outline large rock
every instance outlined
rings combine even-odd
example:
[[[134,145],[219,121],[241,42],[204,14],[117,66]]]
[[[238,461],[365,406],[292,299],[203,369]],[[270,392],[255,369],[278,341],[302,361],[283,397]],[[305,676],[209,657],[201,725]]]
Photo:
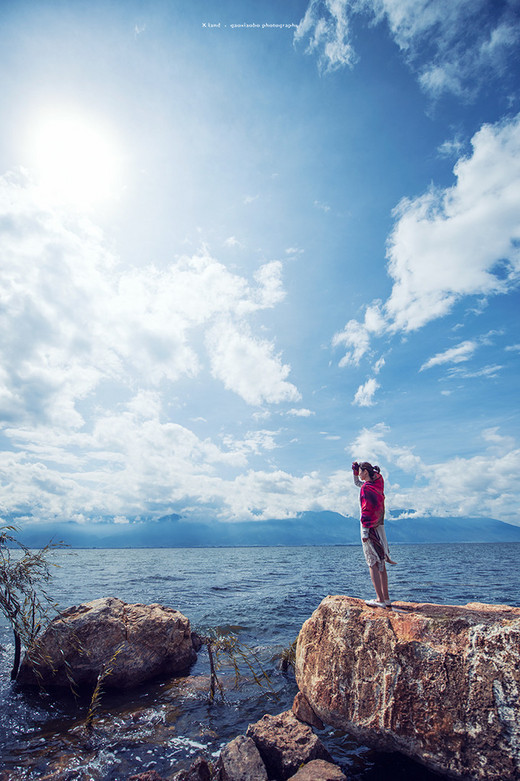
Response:
[[[129,604],[115,598],[104,598],[70,608],[52,621],[29,654],[23,660],[17,679],[21,684],[40,684],[51,686],[70,686],[72,682],[77,687],[93,687],[99,674],[112,669],[103,681],[104,688],[118,687],[129,688],[157,676],[177,674],[187,670],[196,658],[192,640],[189,620],[177,610],[156,604],[147,605]]]
[[[253,739],[259,751],[270,778],[275,778],[281,781],[289,778],[297,772],[301,765],[315,759],[321,759],[332,761],[330,756],[326,749],[308,725],[299,721],[290,710],[277,715],[264,715],[258,722],[249,725],[246,734]]]
[[[520,779],[520,608],[472,603],[463,607],[426,604],[396,603],[404,612],[370,608],[360,600],[343,596],[328,596],[303,626],[296,648],[296,678],[299,688],[315,712],[325,723],[348,731],[364,742],[383,750],[398,750],[437,770],[454,776],[491,781]]]

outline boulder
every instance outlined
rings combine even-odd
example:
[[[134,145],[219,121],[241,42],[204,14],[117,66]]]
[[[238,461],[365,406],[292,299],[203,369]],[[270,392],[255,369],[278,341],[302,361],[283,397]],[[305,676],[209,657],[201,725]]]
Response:
[[[220,755],[217,767],[217,781],[267,781],[268,777],[264,764],[254,741],[249,737],[240,735],[226,745]]]
[[[318,759],[311,761],[300,769],[295,775],[291,777],[290,781],[347,781],[347,777],[343,773],[339,767],[326,761]]]
[[[332,761],[328,752],[321,742],[308,725],[299,721],[290,710],[277,715],[264,715],[258,722],[249,725],[246,734],[253,739],[259,751],[270,778],[275,778],[279,781],[284,781],[296,773],[301,765],[315,759],[324,759],[328,761]]]
[[[104,674],[103,687],[108,688],[126,688],[138,685],[157,676],[178,674],[187,670],[197,657],[192,641],[189,619],[176,610],[156,604],[147,605],[129,604],[115,598],[103,598],[68,609],[55,618],[24,658],[17,679],[20,684],[55,686],[94,687],[100,674]]]
[[[520,608],[473,603],[463,606],[405,603],[395,603],[400,612],[367,607],[361,600],[342,596],[328,596],[303,626],[297,642],[295,671],[298,687],[323,723],[348,731],[363,742],[383,750],[398,750],[435,770],[458,777],[490,781],[520,779]]]

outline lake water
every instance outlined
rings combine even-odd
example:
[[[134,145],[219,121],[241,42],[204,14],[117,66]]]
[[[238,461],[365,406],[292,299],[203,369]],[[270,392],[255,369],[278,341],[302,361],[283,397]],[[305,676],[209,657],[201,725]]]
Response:
[[[49,591],[62,608],[104,596],[116,596],[128,602],[161,603],[178,609],[190,619],[193,628],[202,633],[216,627],[231,629],[256,655],[270,679],[271,690],[258,688],[246,670],[237,689],[231,665],[224,665],[221,674],[226,699],[208,702],[208,657],[203,649],[188,678],[157,682],[123,694],[105,692],[91,737],[83,729],[88,703],[68,695],[58,698],[45,693],[24,693],[11,685],[12,638],[5,622],[0,625],[0,753],[5,780],[28,781],[65,768],[74,768],[76,780],[121,781],[131,774],[152,768],[164,776],[188,765],[195,755],[217,756],[220,747],[266,713],[277,713],[290,708],[296,689],[292,673],[280,671],[280,654],[294,642],[301,626],[328,593],[373,598],[372,589],[360,546],[299,547],[181,549],[63,550],[53,554],[58,565]],[[390,548],[399,566],[389,568],[390,596],[399,600],[459,604],[475,601],[520,606],[520,581],[517,574],[520,543],[461,545],[395,545]],[[380,754],[329,728],[319,735],[350,777],[362,781],[429,781],[439,777],[398,755]]]

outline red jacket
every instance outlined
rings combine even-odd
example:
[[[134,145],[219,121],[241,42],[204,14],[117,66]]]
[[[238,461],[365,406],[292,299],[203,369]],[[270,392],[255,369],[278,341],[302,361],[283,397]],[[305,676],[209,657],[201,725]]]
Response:
[[[384,480],[381,475],[376,474],[373,481],[368,481],[364,483],[360,490],[361,516],[361,524],[366,528],[371,528],[379,525],[384,522],[385,505],[384,486]]]

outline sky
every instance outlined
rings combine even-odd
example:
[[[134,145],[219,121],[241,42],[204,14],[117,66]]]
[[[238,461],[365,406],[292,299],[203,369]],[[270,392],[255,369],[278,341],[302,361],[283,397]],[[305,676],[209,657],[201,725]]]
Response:
[[[352,459],[378,463],[386,479],[387,506],[395,517],[455,516],[492,518],[520,525],[519,373],[520,189],[520,0],[222,0],[3,0],[0,7],[0,512],[6,520],[83,524],[153,522],[173,512],[188,522],[285,520],[305,511],[325,510],[358,516],[359,497],[351,476]]]

